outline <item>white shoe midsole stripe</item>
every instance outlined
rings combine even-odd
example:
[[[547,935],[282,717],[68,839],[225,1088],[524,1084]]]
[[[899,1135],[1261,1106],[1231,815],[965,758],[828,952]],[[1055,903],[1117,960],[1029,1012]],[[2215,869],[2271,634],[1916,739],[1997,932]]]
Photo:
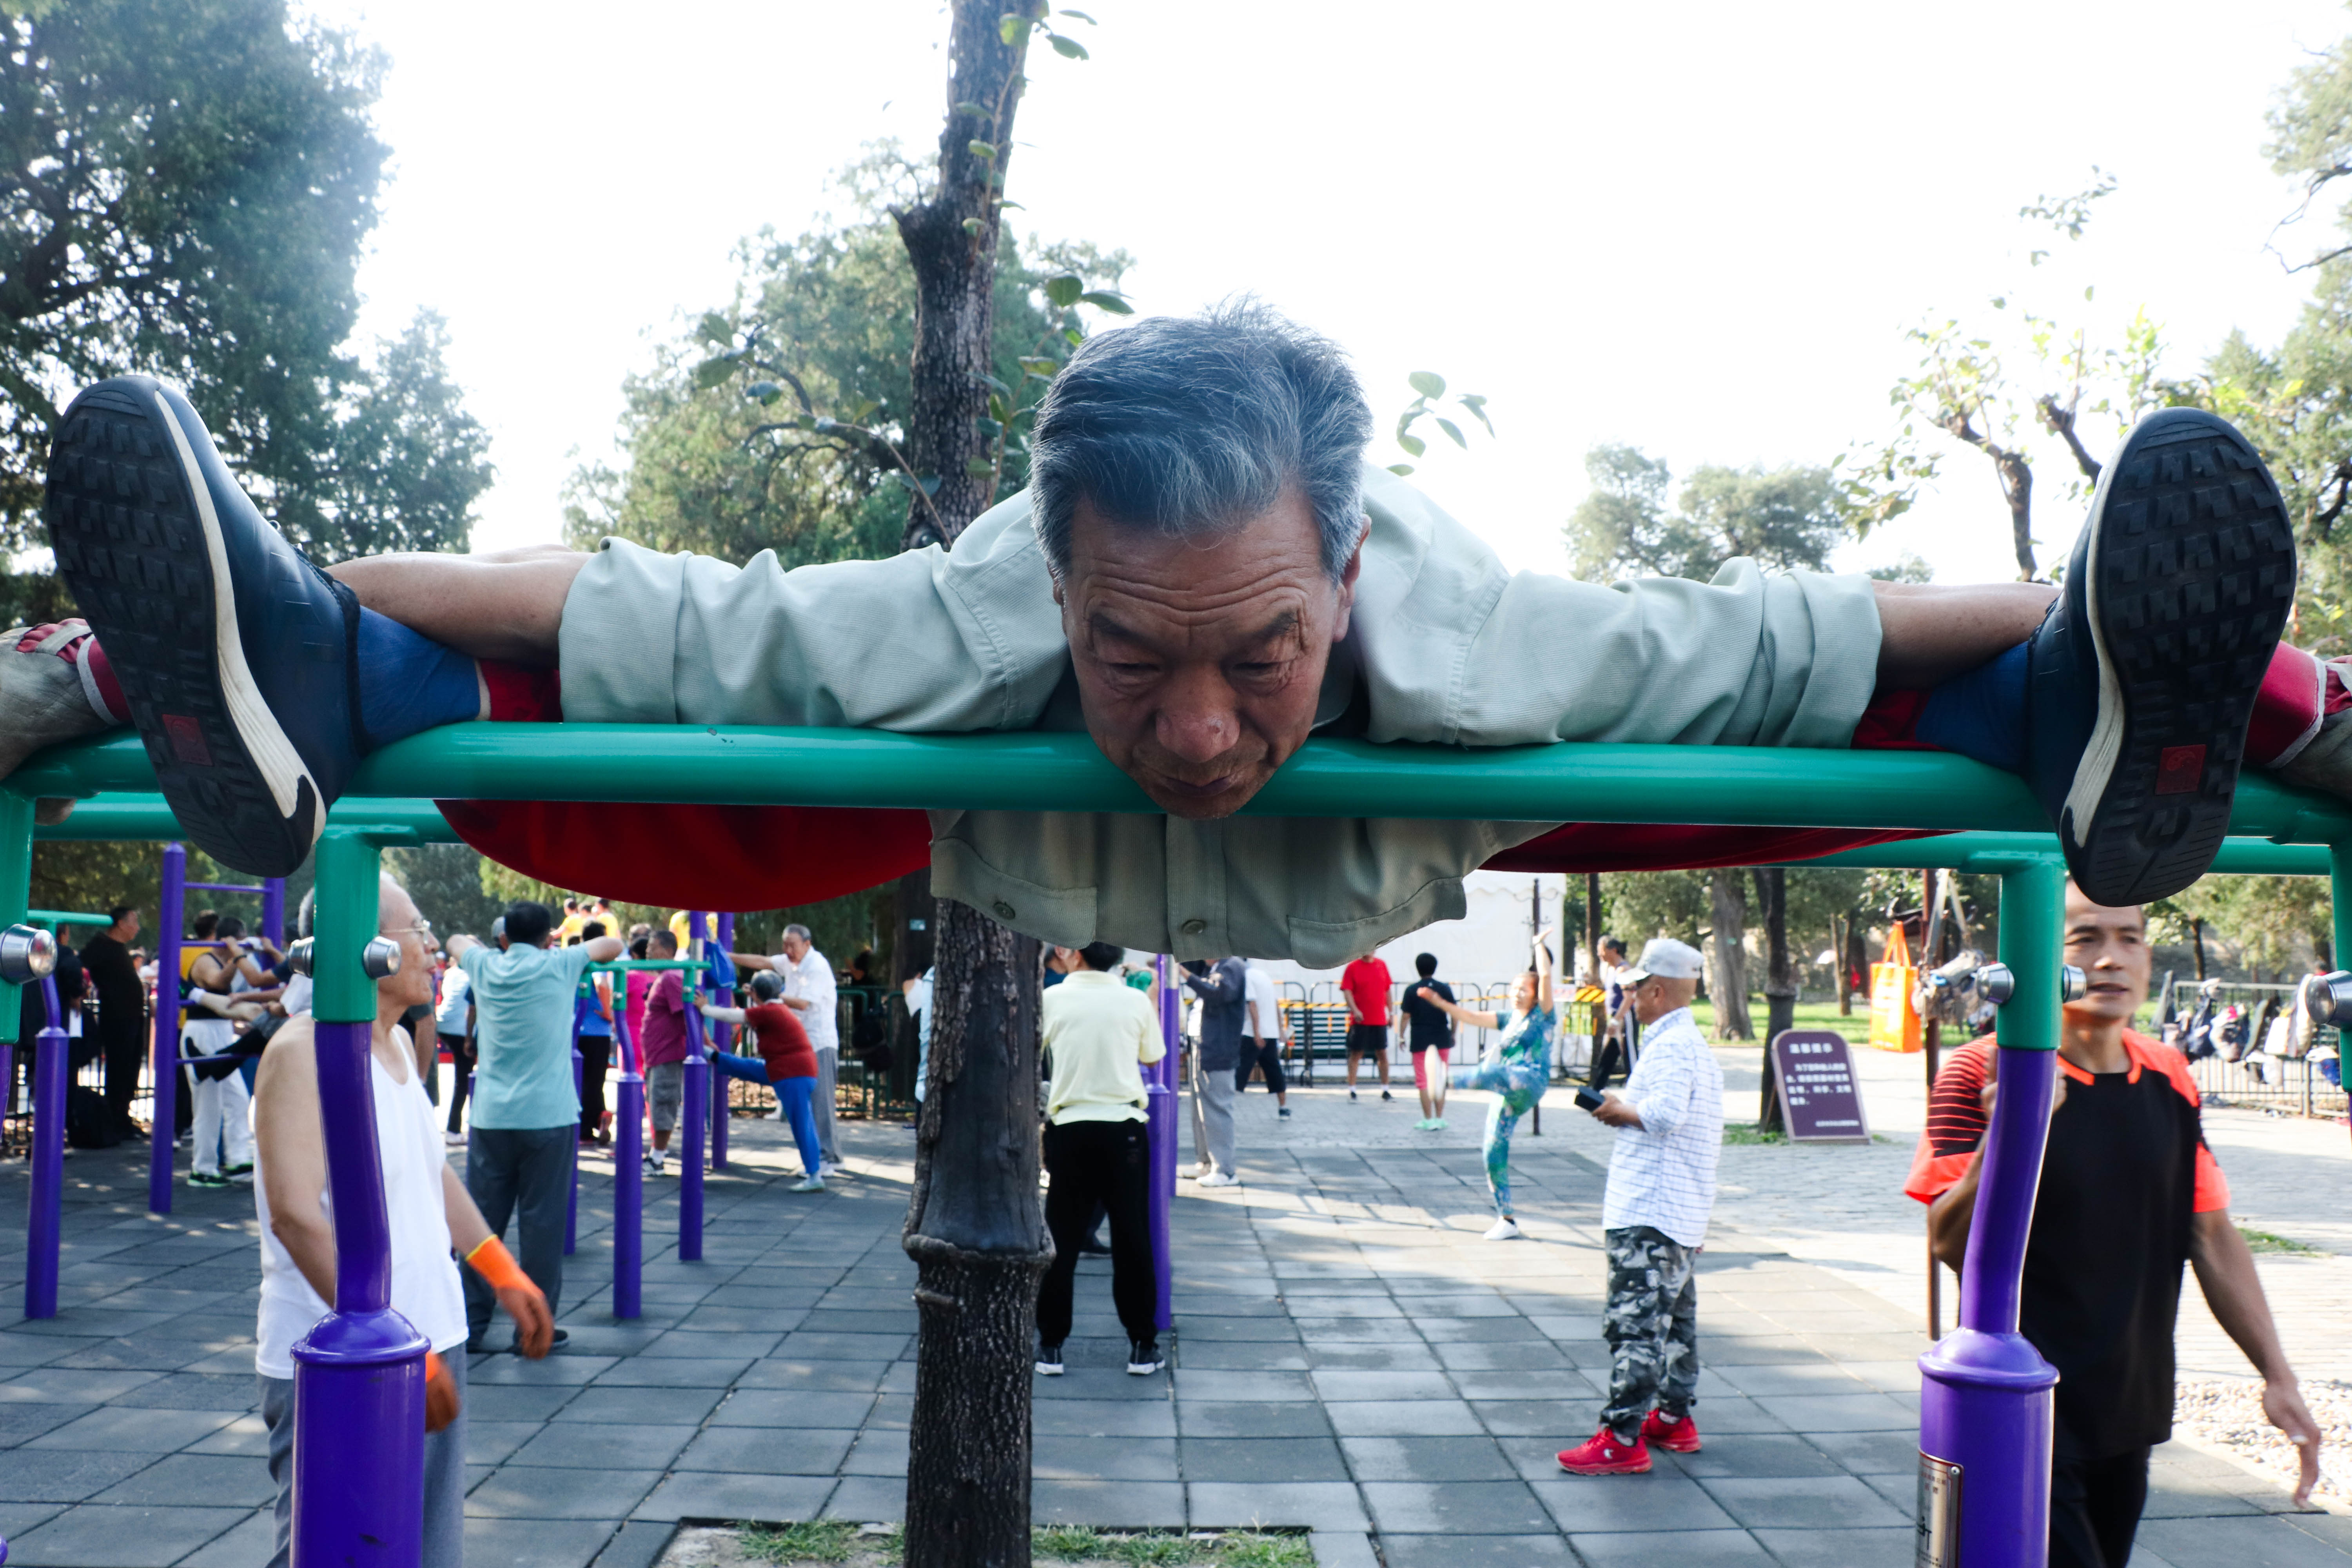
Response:
[[[215,618],[215,653],[229,718],[272,793],[282,817],[291,818],[299,806],[299,784],[310,776],[258,690],[245,657],[236,615],[233,586],[219,521],[206,482],[188,440],[162,394],[152,394],[171,434],[199,514],[212,574]],[[324,810],[316,813],[310,828],[313,842],[324,822]],[[325,804],[313,779],[313,797]]]
[[[2084,847],[2093,819],[2119,759],[2125,718],[2120,685],[2107,650],[2099,619],[2098,593],[2101,534],[2094,528],[2085,562],[2084,604],[2100,676],[2095,722],[2064,804],[2074,847]],[[2104,474],[2085,526],[2090,527],[2103,518],[2107,486],[2113,482],[2123,454],[2119,451]]]

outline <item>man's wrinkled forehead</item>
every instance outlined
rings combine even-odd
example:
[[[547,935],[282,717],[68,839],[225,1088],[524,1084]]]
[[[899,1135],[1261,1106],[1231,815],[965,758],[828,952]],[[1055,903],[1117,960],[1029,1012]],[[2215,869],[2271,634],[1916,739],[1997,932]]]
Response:
[[[2066,889],[2065,920],[2068,931],[2100,929],[2131,929],[2145,932],[2148,926],[2148,918],[2144,906],[2105,906],[2092,902],[2070,879]]]

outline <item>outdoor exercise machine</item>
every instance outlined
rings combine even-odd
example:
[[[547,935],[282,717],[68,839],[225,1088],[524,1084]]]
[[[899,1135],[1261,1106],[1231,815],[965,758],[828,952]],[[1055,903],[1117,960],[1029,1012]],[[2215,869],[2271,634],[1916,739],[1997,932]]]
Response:
[[[2031,835],[2041,848],[1990,849],[1969,864],[2001,881],[2000,958],[2011,979],[1998,1026],[2004,1091],[1996,1103],[1963,1279],[1964,1326],[1924,1357],[1922,1563],[1982,1568],[2033,1568],[2046,1560],[2052,1373],[2015,1330],[2024,1236],[2043,1150],[2058,1039],[2063,872],[2040,810],[2021,780],[1948,753],[1565,744],[1487,751],[1321,740],[1304,747],[1245,809],[1254,814],[1997,831]],[[338,1244],[338,1307],[296,1348],[295,1554],[307,1568],[361,1557],[393,1565],[416,1562],[421,1512],[424,1340],[388,1306],[389,1248],[365,1063],[374,996],[362,954],[374,934],[376,868],[385,844],[415,841],[413,829],[377,822],[347,800],[319,841],[314,1016]],[[391,798],[545,798],[552,783],[583,800],[1156,813],[1157,808],[1082,735],[1036,731],[964,736],[910,736],[856,731],[476,722],[431,731],[384,748],[359,770],[354,794]],[[0,787],[0,924],[15,924],[26,904],[35,797],[151,791],[153,777],[136,740],[117,736],[52,749]],[[2352,813],[2252,774],[2241,780],[2231,830],[2241,836],[2328,847],[2339,951],[2352,952]],[[14,1033],[16,1012],[0,994],[0,1029]]]

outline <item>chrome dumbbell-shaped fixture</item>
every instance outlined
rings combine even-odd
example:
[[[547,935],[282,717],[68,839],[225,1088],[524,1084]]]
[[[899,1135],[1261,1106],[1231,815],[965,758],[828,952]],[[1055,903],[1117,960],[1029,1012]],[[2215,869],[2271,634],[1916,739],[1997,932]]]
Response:
[[[1975,973],[1976,983],[1984,997],[1997,1006],[2006,1004],[2016,993],[2016,980],[2013,971],[2006,964],[1995,963],[1980,966]],[[2067,964],[2060,966],[2061,1004],[2080,1001],[2087,993],[2087,975],[2079,966]]]
[[[16,924],[0,931],[0,983],[22,986],[53,973],[57,952],[55,937],[49,931],[26,924]]]
[[[2306,977],[2301,985],[2300,994],[2303,1009],[2314,1024],[2339,1027],[2352,1027],[2352,972],[2336,972]]]
[[[392,939],[379,936],[371,940],[362,951],[361,960],[363,970],[371,980],[382,980],[398,973],[401,966],[400,945]],[[287,951],[288,963],[295,972],[307,975],[313,974],[315,938],[304,937],[291,943]]]

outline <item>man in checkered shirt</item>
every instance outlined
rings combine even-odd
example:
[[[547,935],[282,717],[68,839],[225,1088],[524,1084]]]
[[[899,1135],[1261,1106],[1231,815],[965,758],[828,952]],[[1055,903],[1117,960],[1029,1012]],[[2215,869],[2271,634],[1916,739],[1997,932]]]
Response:
[[[1599,1431],[1585,1443],[1558,1455],[1562,1469],[1586,1475],[1642,1473],[1651,1469],[1650,1442],[1680,1454],[1701,1447],[1690,1411],[1699,1371],[1696,1327],[1695,1261],[1711,1218],[1722,1130],[1722,1077],[1689,1009],[1703,969],[1701,954],[1685,943],[1663,938],[1650,942],[1626,977],[1635,1016],[1643,1026],[1639,1058],[1621,1092],[1611,1092],[1592,1115],[1616,1131],[1604,1200],[1603,1226],[1610,1274],[1603,1331],[1612,1351],[1611,1384]]]

